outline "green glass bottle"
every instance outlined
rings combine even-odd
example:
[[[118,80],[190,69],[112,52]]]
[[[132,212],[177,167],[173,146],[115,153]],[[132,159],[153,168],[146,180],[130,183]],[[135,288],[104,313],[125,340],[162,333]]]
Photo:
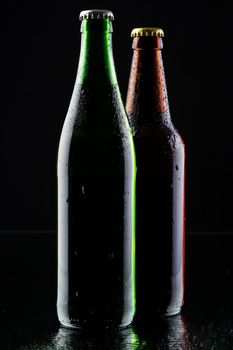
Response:
[[[88,326],[113,327],[124,327],[131,323],[134,313],[134,206],[135,184],[135,158],[133,140],[117,82],[112,51],[112,12],[105,10],[89,10],[80,12],[82,38],[78,72],[70,104],[61,135],[58,156],[58,289],[57,310],[60,323],[66,327],[81,328]]]

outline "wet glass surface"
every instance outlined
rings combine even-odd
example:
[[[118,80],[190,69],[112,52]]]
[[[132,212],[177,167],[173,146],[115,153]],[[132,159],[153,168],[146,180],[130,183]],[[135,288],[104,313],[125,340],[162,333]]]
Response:
[[[57,320],[56,308],[56,236],[54,232],[43,232],[31,233],[13,232],[0,234],[0,269],[1,273],[0,296],[0,349],[5,350],[11,349],[24,350],[74,350],[90,349],[127,350],[139,349],[152,350],[178,350],[189,349],[228,350],[233,348],[233,257],[232,253],[233,243],[233,234],[217,233],[195,233],[187,235],[187,250],[185,306],[182,311],[181,315],[154,321],[149,324],[135,325],[119,331],[107,330],[78,331],[61,328]]]

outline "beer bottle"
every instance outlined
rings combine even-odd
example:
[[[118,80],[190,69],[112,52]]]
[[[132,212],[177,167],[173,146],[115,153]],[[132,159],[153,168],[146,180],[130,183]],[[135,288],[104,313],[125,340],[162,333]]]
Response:
[[[179,313],[183,303],[184,285],[184,161],[185,157],[184,144],[180,136],[174,127],[170,116],[164,70],[161,53],[163,30],[156,28],[137,28],[132,31],[133,43],[133,55],[127,96],[126,109],[133,133],[137,164],[136,197],[136,313],[135,319],[139,321],[145,317],[153,317],[157,315],[173,315]]]
[[[89,10],[80,12],[81,28],[81,48],[77,76],[70,104],[61,135],[58,156],[58,284],[57,313],[61,324],[68,327],[79,328],[96,326],[105,327],[122,327],[131,323],[134,312],[134,203],[135,181],[135,159],[133,139],[119,89],[115,71],[112,49],[112,12],[107,10]]]

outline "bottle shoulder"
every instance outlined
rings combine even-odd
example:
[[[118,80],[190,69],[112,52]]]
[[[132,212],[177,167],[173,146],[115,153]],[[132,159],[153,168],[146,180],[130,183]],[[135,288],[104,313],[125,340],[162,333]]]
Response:
[[[88,125],[89,127],[94,124],[97,126],[102,122],[107,122],[111,123],[113,120],[117,120],[118,117],[126,117],[126,113],[122,101],[121,96],[118,85],[107,84],[100,87],[94,85],[90,85],[76,84],[72,96],[67,114],[66,119],[70,123],[76,124],[74,123],[82,124],[82,126]]]
[[[136,130],[133,130],[133,134],[136,151],[144,153],[149,152],[153,154],[158,153],[162,153],[167,150],[170,155],[179,153],[184,155],[185,151],[185,146],[181,136],[172,123],[169,123],[169,125],[164,125],[164,124],[159,127],[153,127],[148,125]]]
[[[175,127],[173,123],[171,118],[169,108],[164,112],[150,111],[146,111],[143,113],[128,113],[128,117],[129,121],[132,131],[134,137],[139,138],[149,139],[150,138],[154,140],[154,142],[162,142],[162,141],[166,143],[166,140],[170,140],[175,139],[179,143],[183,144],[183,141],[179,133]]]
[[[72,153],[79,157],[85,154],[91,157],[94,155],[101,157],[108,152],[114,154],[118,157],[120,153],[124,154],[128,152],[133,152],[132,143],[132,136],[126,113],[122,102],[118,86],[112,86],[108,87],[107,92],[103,91],[93,92],[91,88],[87,86],[78,86],[76,91],[74,91],[64,123],[60,140],[59,153],[64,154],[64,149],[67,156]]]
[[[77,84],[76,82],[73,92],[66,117],[63,126],[63,133],[69,133],[73,135],[81,134],[102,133],[100,132],[106,133],[117,132],[130,126],[127,125],[128,122],[125,110],[122,101],[118,85],[104,84],[103,86],[99,87],[94,84]]]

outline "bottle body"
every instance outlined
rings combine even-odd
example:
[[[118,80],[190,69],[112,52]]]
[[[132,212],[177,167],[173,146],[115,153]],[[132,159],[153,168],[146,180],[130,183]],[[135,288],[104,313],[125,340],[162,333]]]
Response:
[[[134,239],[133,232],[135,169],[134,149],[130,130],[122,103],[117,82],[106,79],[99,80],[97,76],[93,79],[88,78],[80,83],[79,72],[67,116],[64,124],[60,142],[58,160],[58,294],[57,307],[59,320],[64,326],[81,328],[86,326],[121,327],[128,325],[132,320],[134,312],[134,279],[133,252],[132,248]]]
[[[139,315],[150,312],[152,317],[156,314],[172,315],[179,313],[183,303],[184,281],[183,283],[184,265],[184,231],[183,217],[184,205],[183,201],[184,183],[184,150],[182,141],[176,131],[169,128],[169,130],[152,135],[143,135],[137,134],[134,136],[137,164],[136,199],[137,197],[136,214],[137,216],[136,225],[136,315],[141,316]],[[163,142],[164,146],[160,147]]]
[[[166,86],[160,47],[160,38],[143,37],[134,39],[134,53],[127,97],[126,109],[133,132],[137,163],[136,201],[136,301],[136,320],[153,318],[157,315],[173,315],[179,313],[183,303],[184,285],[184,198],[185,154],[183,141],[171,122],[166,90]]]

